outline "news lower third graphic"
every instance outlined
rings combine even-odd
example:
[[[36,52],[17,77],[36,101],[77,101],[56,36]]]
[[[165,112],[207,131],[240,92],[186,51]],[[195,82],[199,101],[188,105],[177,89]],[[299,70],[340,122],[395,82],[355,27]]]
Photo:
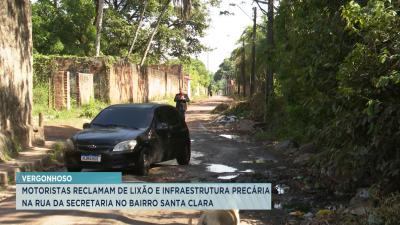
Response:
[[[120,172],[19,172],[17,176],[16,193],[16,210],[66,210],[89,209],[130,209],[147,210],[172,209],[219,210],[229,209],[250,210],[271,210],[271,183],[146,183],[142,182],[128,183],[122,183],[122,176]]]

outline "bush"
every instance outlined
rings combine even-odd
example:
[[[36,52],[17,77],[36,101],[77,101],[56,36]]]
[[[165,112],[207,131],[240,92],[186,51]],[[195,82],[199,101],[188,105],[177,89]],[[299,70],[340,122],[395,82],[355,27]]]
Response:
[[[107,104],[103,102],[96,100],[92,100],[94,99],[90,100],[89,104],[85,105],[82,106],[80,115],[79,115],[80,117],[91,118],[95,117],[100,111],[106,107],[107,107]]]
[[[249,102],[240,102],[235,105],[227,110],[223,112],[223,114],[228,115],[234,115],[238,117],[239,118],[250,118],[251,114],[252,116],[252,111]]]
[[[210,112],[213,114],[218,114],[223,112],[228,109],[229,109],[230,105],[225,103],[222,103],[218,105]]]

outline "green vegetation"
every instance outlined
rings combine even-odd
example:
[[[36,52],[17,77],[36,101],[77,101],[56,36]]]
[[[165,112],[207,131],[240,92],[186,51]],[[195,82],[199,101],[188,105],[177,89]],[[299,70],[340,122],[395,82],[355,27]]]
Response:
[[[81,108],[76,107],[75,99],[72,99],[71,110],[56,111],[48,106],[49,98],[49,79],[56,68],[61,57],[84,64],[89,59],[85,56],[93,56],[95,51],[96,28],[95,22],[97,14],[96,1],[88,0],[69,1],[65,0],[54,1],[46,0],[39,0],[32,3],[32,10],[34,61],[33,67],[34,105],[33,114],[37,115],[40,111],[50,118],[63,119],[81,117],[92,117],[106,104],[98,101],[92,102],[88,105]],[[190,59],[191,55],[198,54],[205,49],[200,40],[209,24],[207,9],[218,4],[218,0],[201,1],[197,0],[192,1],[148,0],[144,13],[144,20],[147,24],[140,27],[136,43],[128,59],[134,63],[138,63],[146,51],[146,47],[152,32],[156,29],[155,37],[151,42],[146,63],[151,64],[158,64],[170,61],[185,64],[185,72],[190,73],[192,81],[192,93],[199,87],[205,88],[210,84],[211,76],[202,62],[196,59]],[[145,5],[143,1],[123,1],[105,1],[101,38],[101,52],[106,65],[112,64],[118,58],[126,57],[138,25],[140,14]],[[159,17],[161,21],[160,26],[155,29],[155,22]],[[164,6],[167,6],[167,12],[162,13]]]
[[[183,66],[184,73],[188,74],[190,75],[191,83],[191,93],[196,93],[196,96],[200,94],[195,92],[197,92],[197,87],[207,87],[212,84],[211,83],[212,79],[212,75],[207,69],[203,62],[198,59],[190,58],[186,60],[172,60],[168,61],[168,64],[172,65],[173,64],[182,64]]]
[[[172,95],[170,96],[166,96],[168,97],[163,96],[158,98],[153,99],[151,102],[163,104],[167,104],[173,106],[175,106],[174,97],[176,96]]]
[[[18,152],[22,151],[22,146],[19,140],[15,138],[5,139],[1,137],[0,136],[1,140],[0,141],[3,142],[4,146],[4,147],[0,153],[0,162],[4,161],[8,161],[17,156],[18,156]]]
[[[166,13],[162,15],[161,21],[151,45],[156,46],[149,51],[148,64],[156,64],[167,58],[188,59],[189,55],[197,54],[206,49],[200,42],[208,25],[207,7],[219,3],[215,0],[207,1],[193,0],[188,2],[184,1],[180,4],[173,6],[170,1],[149,0],[144,15],[144,20],[153,24],[144,26],[139,29],[139,35],[130,57],[134,62],[138,63],[146,50],[147,43],[154,26],[154,22],[160,16],[165,4],[169,5]],[[57,1],[39,0],[32,4],[33,40],[34,52],[51,55],[53,54],[87,56],[93,56],[95,51],[96,25],[95,27],[96,7],[95,1],[89,0],[77,0],[71,1],[63,0]],[[130,48],[142,9],[144,1],[135,0],[131,1],[105,1],[101,38],[101,52],[105,55],[126,56]],[[180,9],[183,5],[190,6],[190,14],[183,15]],[[183,9],[188,12],[188,8]]]
[[[53,153],[51,154],[51,158],[53,161],[60,162],[60,164],[63,160],[63,155],[66,147],[65,142],[57,142],[52,145]]]
[[[314,166],[320,167],[335,168],[335,174],[341,177],[345,183],[352,183],[351,187],[386,180],[400,180],[400,158],[397,150],[400,138],[399,128],[400,122],[399,106],[396,99],[400,98],[400,75],[396,66],[400,62],[399,49],[400,45],[398,28],[400,24],[400,19],[396,11],[400,5],[387,1],[371,0],[362,4],[353,1],[339,2],[324,2],[309,1],[294,3],[290,1],[282,1],[276,20],[276,32],[277,47],[275,55],[277,78],[280,84],[288,119],[293,126],[309,138],[317,137],[324,151]],[[317,29],[319,32],[309,32]]]
[[[399,2],[386,0],[344,1],[311,0],[299,1],[282,0],[277,9],[273,26],[275,46],[267,45],[266,20],[257,32],[257,55],[256,66],[257,76],[256,89],[261,95],[265,85],[266,69],[274,69],[274,93],[266,109],[261,111],[262,116],[257,119],[262,120],[264,116],[269,130],[256,136],[259,138],[271,138],[275,139],[294,138],[300,141],[316,140],[320,147],[319,157],[313,163],[315,171],[335,171],[329,176],[340,177],[340,182],[330,187],[353,188],[366,185],[391,182],[395,187],[400,188],[400,156],[399,152],[400,128],[400,107],[398,103],[400,96],[400,73],[398,67],[400,60],[400,34],[397,29],[400,27]],[[246,29],[238,43],[244,42],[244,46],[234,50],[230,58],[224,61],[215,77],[217,80],[226,77],[235,79],[240,84],[249,80],[249,70],[251,63],[249,29]],[[249,102],[251,111],[244,116],[252,117],[256,114],[252,108],[255,104],[253,96]],[[238,106],[228,113],[240,114],[247,111]],[[256,102],[256,105],[265,105],[265,98]],[[326,176],[322,172],[316,176]],[[244,68],[244,77],[240,74]]]

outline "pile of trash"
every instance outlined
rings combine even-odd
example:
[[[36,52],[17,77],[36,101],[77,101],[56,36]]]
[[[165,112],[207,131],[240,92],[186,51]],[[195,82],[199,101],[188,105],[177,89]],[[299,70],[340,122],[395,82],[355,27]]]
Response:
[[[224,125],[234,123],[238,121],[239,120],[236,116],[232,115],[230,116],[226,115],[222,115],[218,117],[211,123]]]

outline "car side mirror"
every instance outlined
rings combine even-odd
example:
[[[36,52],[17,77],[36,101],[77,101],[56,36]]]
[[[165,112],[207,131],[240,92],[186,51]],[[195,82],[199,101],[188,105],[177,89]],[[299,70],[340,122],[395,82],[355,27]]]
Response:
[[[168,124],[164,122],[160,122],[156,124],[156,130],[159,131],[165,131],[169,129]]]
[[[91,126],[91,124],[89,123],[84,123],[83,125],[83,129],[89,129]]]

